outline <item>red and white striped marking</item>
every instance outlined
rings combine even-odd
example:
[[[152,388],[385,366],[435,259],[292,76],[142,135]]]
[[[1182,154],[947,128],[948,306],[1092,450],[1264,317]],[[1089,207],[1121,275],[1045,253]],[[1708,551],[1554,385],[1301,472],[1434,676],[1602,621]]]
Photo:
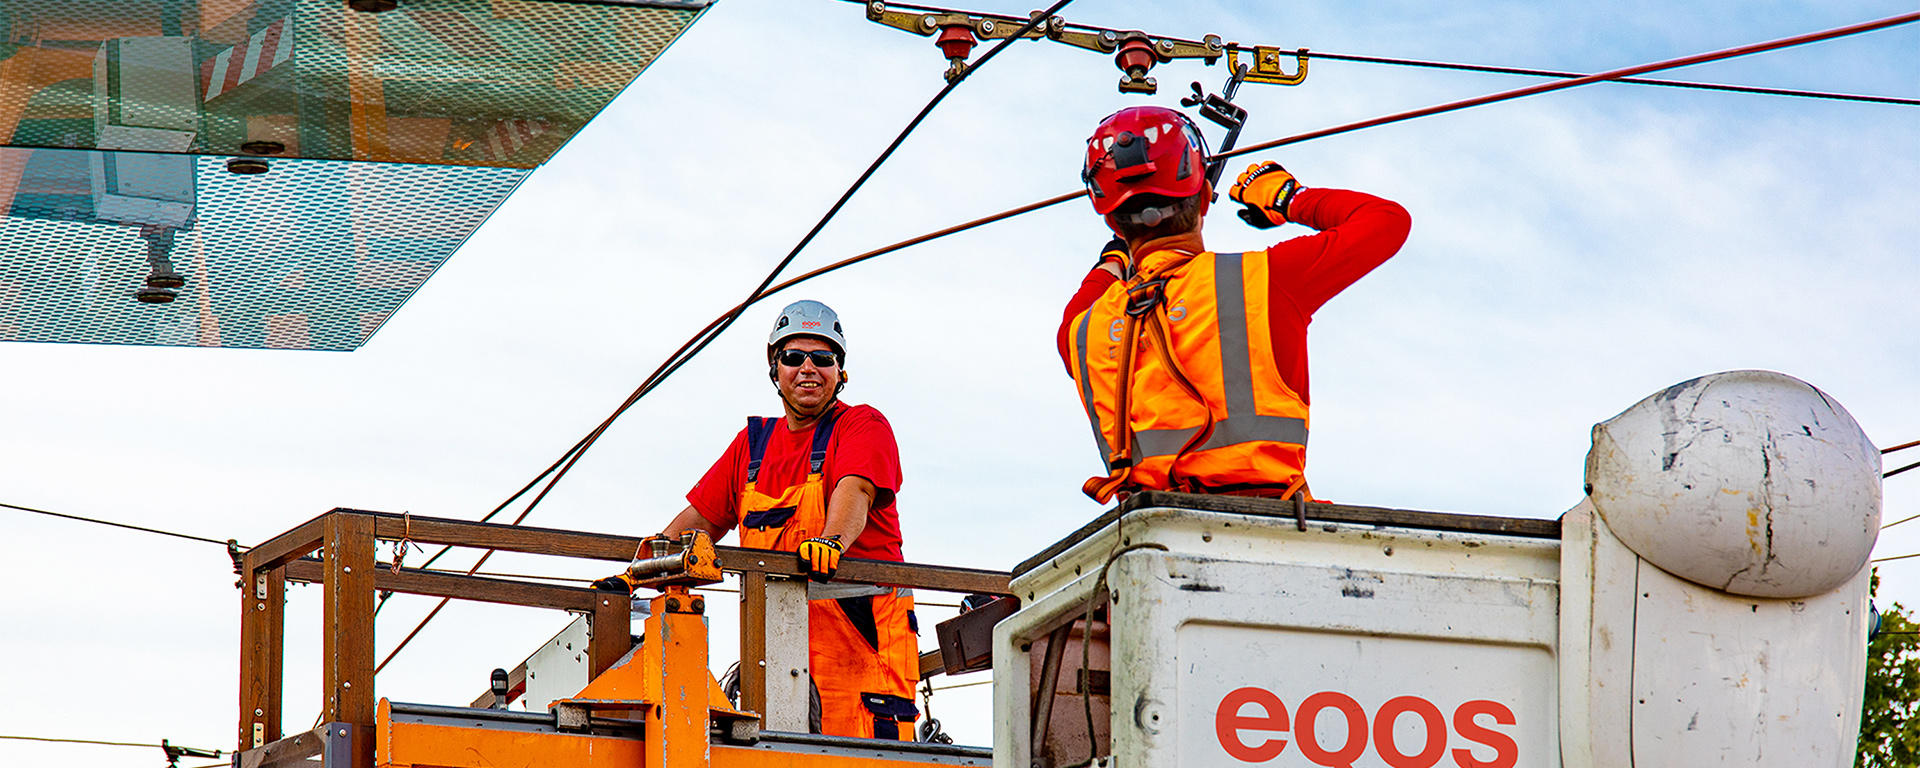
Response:
[[[532,119],[509,119],[500,121],[487,131],[481,146],[482,155],[490,162],[505,162],[534,138],[546,132],[550,126],[544,119],[534,118]]]
[[[206,85],[205,101],[209,101],[267,72],[273,67],[285,62],[291,57],[294,37],[289,28],[289,19],[283,19],[259,30],[243,45],[237,45],[219,53],[202,64],[201,70],[202,80]]]

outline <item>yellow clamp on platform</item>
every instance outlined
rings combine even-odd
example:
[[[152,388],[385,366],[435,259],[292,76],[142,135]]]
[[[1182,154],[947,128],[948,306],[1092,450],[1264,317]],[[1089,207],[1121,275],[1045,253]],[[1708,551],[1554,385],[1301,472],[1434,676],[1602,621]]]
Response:
[[[676,541],[664,538],[647,539],[641,546],[653,548],[651,552],[641,551],[628,566],[627,575],[637,588],[665,589],[670,586],[698,586],[722,582],[723,573],[718,555],[711,537],[704,532],[687,531]]]

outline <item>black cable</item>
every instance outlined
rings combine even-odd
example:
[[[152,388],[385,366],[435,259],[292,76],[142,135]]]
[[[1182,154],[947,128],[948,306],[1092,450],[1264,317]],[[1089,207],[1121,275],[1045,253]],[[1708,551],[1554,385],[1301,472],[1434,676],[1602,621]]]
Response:
[[[546,469],[530,481],[521,489],[502,502],[478,521],[483,523],[490,521],[511,504],[529,491],[543,479],[560,467],[562,463],[582,449],[587,441],[583,438]],[[452,545],[445,545],[420,566],[423,570],[454,549]],[[373,612],[376,617],[393,593],[382,592]]]
[[[1625,77],[1606,81],[1641,85],[1747,93],[1793,97],[1920,106],[1920,99],[1708,83],[1632,77]],[[1586,78],[1587,74],[1547,70],[1440,62],[1396,58],[1326,53],[1302,49],[1296,53],[1308,58],[1449,70],[1567,79]]]
[[[0,507],[73,520],[140,531],[225,546],[231,542],[192,535],[133,525],[49,511],[4,503],[0,503]]]
[[[613,422],[695,356],[732,325],[746,309],[766,296],[766,290],[778,276],[837,214],[851,198],[944,98],[987,62],[1073,0],[1058,0],[1047,11],[1030,19],[1025,26],[987,51],[980,59],[964,68],[937,93],[829,209],[826,213],[735,309],[694,336],[653,373],[615,411],[540,476],[554,475],[512,523],[516,526],[527,517],[570,471]],[[541,478],[537,478],[498,507],[490,518],[539,483]],[[404,639],[379,666],[384,666],[407,643]],[[410,639],[436,614],[430,613],[406,640]],[[429,563],[446,552],[444,548]]]
[[[1883,478],[1891,477],[1915,468],[1916,467],[1920,467],[1920,462],[1916,462],[1899,468],[1883,474]]]
[[[723,318],[719,323],[696,335],[690,350],[672,357],[596,430],[588,436],[569,458],[563,458],[564,465],[527,507],[529,513],[570,470],[612,422],[702,351],[737,320],[744,310],[764,297],[766,290],[777,277],[837,214],[851,198],[944,98],[981,67],[1014,42],[1073,0],[1059,0],[1044,13],[1029,20],[1024,27],[992,48],[977,61],[969,65],[936,94],[829,209],[826,213],[753,290],[736,310]]]

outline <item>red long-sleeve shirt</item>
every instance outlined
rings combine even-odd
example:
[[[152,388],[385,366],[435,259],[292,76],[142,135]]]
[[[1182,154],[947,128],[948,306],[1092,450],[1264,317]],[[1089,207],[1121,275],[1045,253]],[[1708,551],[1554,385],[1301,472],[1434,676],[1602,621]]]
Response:
[[[1306,188],[1298,192],[1288,207],[1291,220],[1319,231],[1314,234],[1286,240],[1267,249],[1270,276],[1269,309],[1275,362],[1284,382],[1309,403],[1306,333],[1313,313],[1333,297],[1395,254],[1405,241],[1410,230],[1410,216],[1401,205],[1364,193],[1338,189]],[[1070,337],[1073,320],[1090,306],[1118,279],[1097,266],[1088,274],[1066,308],[1057,336],[1059,351],[1070,372],[1073,364]]]

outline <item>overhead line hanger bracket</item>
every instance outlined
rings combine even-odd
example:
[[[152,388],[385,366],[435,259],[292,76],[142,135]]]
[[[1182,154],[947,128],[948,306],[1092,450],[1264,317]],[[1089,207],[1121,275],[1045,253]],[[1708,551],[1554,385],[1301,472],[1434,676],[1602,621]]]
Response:
[[[1209,66],[1227,56],[1231,68],[1238,72],[1237,52],[1250,51],[1254,54],[1245,81],[1296,86],[1305,80],[1307,68],[1305,49],[1299,49],[1295,74],[1288,75],[1281,66],[1288,52],[1277,47],[1257,46],[1250,47],[1224,42],[1220,36],[1208,34],[1198,41],[1150,34],[1139,30],[1119,30],[1071,24],[1059,15],[1046,18],[1023,37],[1033,39],[1046,38],[1059,43],[1112,55],[1122,75],[1117,88],[1122,93],[1156,94],[1158,82],[1149,74],[1156,65],[1179,59],[1199,59]],[[923,36],[933,37],[950,63],[945,77],[950,81],[964,73],[973,47],[981,40],[1013,38],[1028,22],[1042,15],[1038,10],[1025,18],[919,6],[890,5],[883,0],[869,0],[865,3],[868,20]]]

